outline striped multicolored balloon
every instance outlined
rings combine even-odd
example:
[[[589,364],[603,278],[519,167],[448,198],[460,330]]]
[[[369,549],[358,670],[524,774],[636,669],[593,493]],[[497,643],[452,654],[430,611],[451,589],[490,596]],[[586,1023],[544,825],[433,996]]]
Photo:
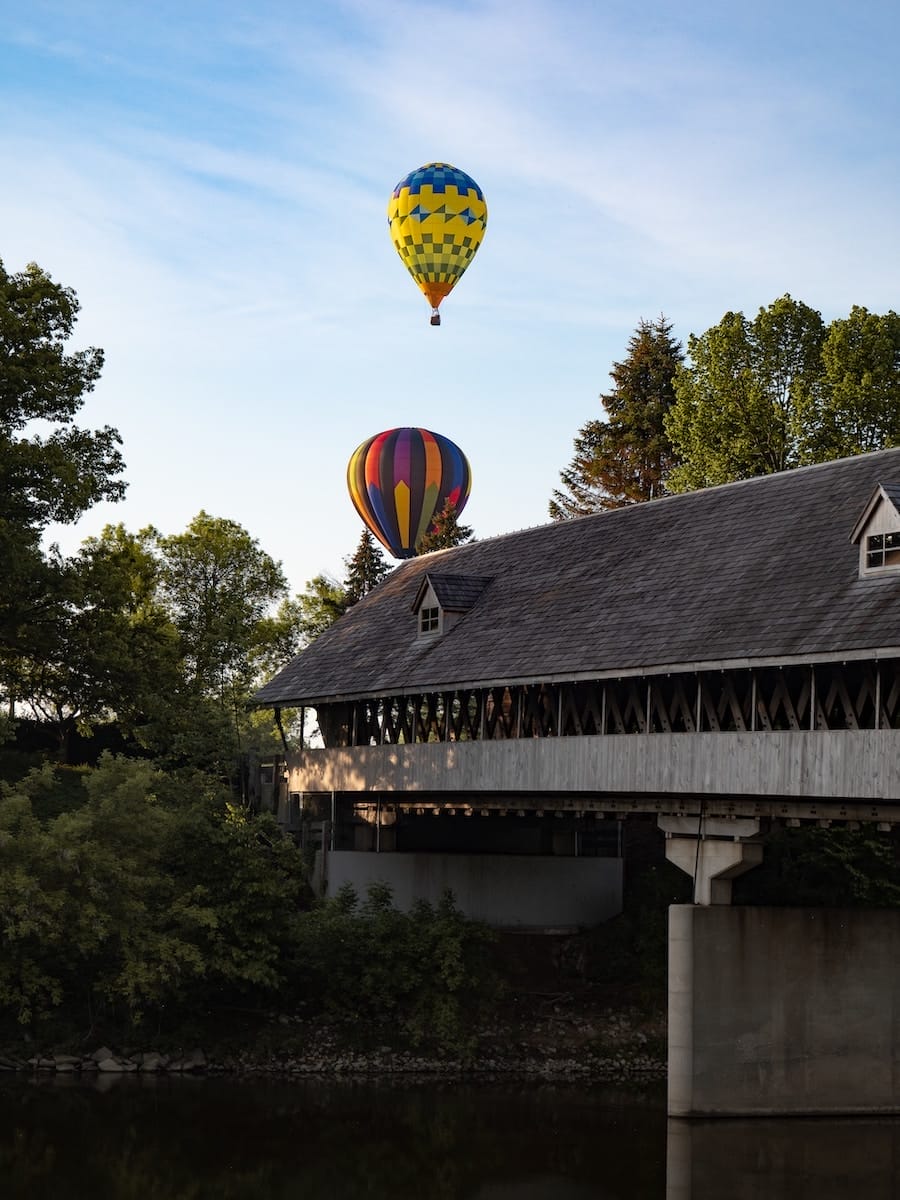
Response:
[[[465,455],[450,439],[425,429],[410,427],[400,427],[374,435],[358,446],[348,462],[347,481],[351,499],[358,513],[376,538],[398,559],[414,558],[417,545],[429,529],[434,517],[450,501],[458,517],[467,501],[471,487],[471,470]]]

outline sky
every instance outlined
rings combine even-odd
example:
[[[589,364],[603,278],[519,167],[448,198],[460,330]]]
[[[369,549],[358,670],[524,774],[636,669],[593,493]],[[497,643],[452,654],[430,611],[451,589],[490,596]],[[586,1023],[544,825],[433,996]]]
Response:
[[[482,538],[542,524],[580,427],[603,412],[599,400],[639,321],[665,315],[684,344],[736,309],[751,315],[787,292],[832,320],[858,304],[880,313],[900,307],[900,87],[896,66],[900,11],[896,0],[663,3],[659,0],[316,0],[153,0],[0,0],[0,260],[11,273],[34,261],[78,295],[82,309],[71,347],[102,346],[105,371],[77,417],[83,427],[113,426],[121,433],[128,493],[122,503],[97,505],[75,526],[51,531],[67,554],[110,521],[180,533],[200,510],[238,522],[282,565],[294,594],[321,572],[340,580],[363,529],[345,488],[347,460],[360,441],[397,425],[418,425],[442,433],[462,447],[472,465],[472,494],[462,518]],[[427,304],[392,247],[385,215],[391,190],[407,173],[432,160],[452,163],[480,183],[490,213],[483,245],[432,328]]]

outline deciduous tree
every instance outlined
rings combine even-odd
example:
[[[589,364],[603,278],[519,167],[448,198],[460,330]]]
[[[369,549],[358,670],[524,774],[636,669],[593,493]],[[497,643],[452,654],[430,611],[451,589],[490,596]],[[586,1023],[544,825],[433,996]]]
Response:
[[[34,263],[18,274],[9,274],[0,261],[0,559],[4,581],[0,593],[0,688],[12,704],[19,662],[36,656],[59,615],[65,583],[62,560],[45,556],[41,549],[41,537],[51,522],[73,523],[98,500],[118,500],[124,492],[119,434],[109,426],[93,431],[75,425],[75,418],[100,375],[104,354],[95,347],[70,352],[66,346],[74,331],[80,305],[73,290],[58,284]]]
[[[688,342],[689,362],[680,368],[675,379],[676,400],[666,419],[665,428],[681,461],[669,475],[668,485],[671,491],[684,491],[792,468],[800,463],[804,424],[809,410],[809,398],[821,371],[821,353],[826,331],[820,313],[786,294],[759,312],[751,322],[740,312],[727,312],[720,323],[699,337],[691,335]]]
[[[900,444],[900,315],[892,311],[884,315],[872,314],[865,307],[854,306],[848,317],[831,321],[821,351],[822,372],[813,386],[801,440],[801,459],[806,463],[854,455]]]
[[[183,534],[153,536],[161,564],[161,591],[181,639],[182,653],[189,679],[202,694],[215,698],[232,691],[245,695],[254,681],[254,670],[264,639],[273,629],[264,623],[274,606],[287,596],[287,583],[280,564],[270,557],[244,528],[232,520],[214,517],[201,510]]]

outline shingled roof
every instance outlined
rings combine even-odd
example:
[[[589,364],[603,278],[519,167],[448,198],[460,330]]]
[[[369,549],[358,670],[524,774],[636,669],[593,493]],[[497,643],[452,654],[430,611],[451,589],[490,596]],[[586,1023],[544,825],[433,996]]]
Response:
[[[408,560],[262,688],[253,699],[260,706],[311,704],[376,695],[423,692],[504,683],[564,680],[760,664],[900,654],[900,574],[859,579],[859,550],[850,543],[850,533],[878,483],[890,497],[900,494],[900,448],[740,482],[513,533]],[[490,580],[469,609],[444,636],[421,640],[410,610],[425,575]]]
[[[464,612],[471,608],[489,583],[491,579],[438,572],[429,569],[421,580],[412,607],[416,610],[429,583],[438,602],[445,611]]]

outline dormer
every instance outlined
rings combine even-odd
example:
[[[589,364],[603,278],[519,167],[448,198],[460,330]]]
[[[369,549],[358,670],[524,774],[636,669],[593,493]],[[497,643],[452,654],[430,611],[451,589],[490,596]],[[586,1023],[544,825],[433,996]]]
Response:
[[[900,573],[900,483],[878,484],[855,526],[851,536],[851,542],[859,544],[859,578],[867,578]]]
[[[490,582],[488,578],[427,572],[420,583],[412,609],[416,616],[418,638],[437,637],[449,631],[467,611],[471,609]]]

